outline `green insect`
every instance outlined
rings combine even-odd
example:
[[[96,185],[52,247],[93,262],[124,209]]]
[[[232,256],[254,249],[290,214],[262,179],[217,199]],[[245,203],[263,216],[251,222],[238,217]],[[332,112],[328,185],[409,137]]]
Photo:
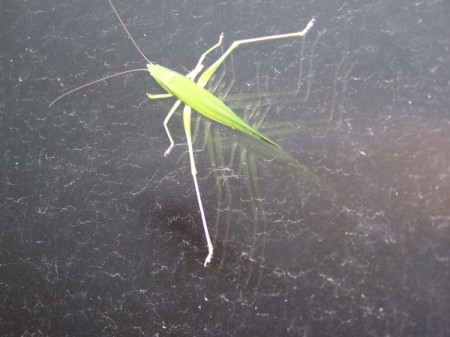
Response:
[[[273,151],[282,151],[279,153],[285,153],[278,144],[253,128],[237,115],[225,104],[218,98],[204,88],[217,69],[236,48],[242,45],[265,41],[305,36],[314,25],[315,19],[310,20],[302,31],[293,33],[267,36],[237,41],[233,42],[226,52],[202,73],[195,83],[195,79],[204,68],[203,62],[206,56],[222,44],[223,33],[220,37],[218,43],[202,54],[195,68],[185,76],[181,74],[150,61],[146,57],[132,37],[112,3],[108,0],[111,7],[131,41],[139,52],[147,62],[147,69],[133,69],[114,74],[86,84],[71,90],[60,96],[50,103],[49,107],[64,97],[74,92],[104,80],[131,72],[148,71],[154,79],[167,93],[157,95],[147,94],[150,99],[177,97],[177,100],[166,117],[163,124],[171,144],[164,155],[168,155],[174,146],[174,142],[167,125],[169,121],[181,103],[184,103],[183,114],[183,121],[187,142],[191,168],[195,189],[208,249],[208,254],[204,262],[204,266],[211,262],[214,250],[209,233],[197,180],[197,172],[194,157],[191,129],[191,113],[192,109],[212,120],[218,122],[243,133],[270,147]],[[307,174],[319,185],[323,185],[321,181],[305,167],[301,165],[300,169]]]

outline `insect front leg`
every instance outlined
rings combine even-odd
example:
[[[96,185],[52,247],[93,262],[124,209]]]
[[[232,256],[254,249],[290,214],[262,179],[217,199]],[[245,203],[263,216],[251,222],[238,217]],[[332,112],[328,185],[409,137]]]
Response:
[[[175,144],[168,127],[168,123],[170,119],[173,115],[181,103],[181,101],[179,100],[177,100],[172,107],[168,114],[164,120],[163,124],[170,142],[170,144],[169,148],[165,151],[164,156],[166,156],[170,153],[174,146],[174,144]],[[148,95],[150,99],[150,95],[148,93]]]
[[[147,93],[148,98],[151,99],[162,99],[169,98],[173,97],[173,95],[169,93],[161,94],[151,94]]]
[[[201,55],[194,69],[186,75],[186,77],[194,81],[197,75],[202,71],[204,67],[203,62],[207,55],[213,51],[221,46],[223,39],[224,35],[222,32],[220,36],[219,35],[219,40],[216,44]]]

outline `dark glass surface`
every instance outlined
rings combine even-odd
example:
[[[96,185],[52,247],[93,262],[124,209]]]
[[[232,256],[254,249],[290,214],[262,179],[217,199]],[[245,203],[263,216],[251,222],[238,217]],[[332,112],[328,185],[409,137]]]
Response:
[[[288,40],[245,47],[235,52],[235,80],[228,96],[253,92],[285,92],[300,84],[300,96],[278,96],[254,111],[268,108],[263,131],[335,190],[334,196],[246,144],[245,140],[219,127],[214,139],[228,151],[235,140],[238,144],[235,164],[226,169],[208,159],[207,150],[195,153],[209,226],[214,234],[216,214],[221,215],[215,238],[216,248],[213,263],[205,269],[202,264],[207,253],[187,156],[180,157],[186,149],[180,112],[169,123],[177,145],[168,157],[162,156],[169,143],[162,124],[173,101],[149,101],[144,93],[162,91],[147,73],[127,75],[73,94],[49,108],[48,104],[60,94],[79,85],[122,70],[146,66],[119,25],[106,1],[1,1],[0,24],[0,335],[7,336],[450,336],[450,7],[447,1],[412,2],[408,0],[390,1],[114,1],[118,11],[149,59],[183,73],[193,68],[200,54],[216,42],[220,33],[225,32],[225,47],[234,40],[301,30],[313,16],[318,20],[304,42]],[[245,181],[258,180],[260,192],[248,195]],[[229,63],[219,93],[233,80]],[[254,156],[258,170],[244,174]],[[222,172],[222,180],[215,186],[214,172]],[[218,184],[223,188],[222,201],[216,192]],[[235,111],[246,114],[244,102]],[[200,148],[203,133],[202,127],[196,147]],[[237,160],[246,148],[245,161]],[[302,78],[297,77],[300,63]]]

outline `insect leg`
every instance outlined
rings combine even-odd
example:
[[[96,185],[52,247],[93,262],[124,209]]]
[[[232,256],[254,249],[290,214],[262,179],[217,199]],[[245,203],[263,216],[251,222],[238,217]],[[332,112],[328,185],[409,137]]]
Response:
[[[219,36],[219,40],[216,44],[201,55],[194,69],[185,76],[191,80],[195,80],[196,77],[204,67],[203,62],[206,56],[221,45],[223,40],[224,35],[223,33]]]
[[[172,137],[168,127],[168,123],[170,119],[173,115],[181,103],[181,101],[179,100],[177,100],[172,107],[168,114],[164,120],[163,124],[170,142],[170,144],[169,148],[165,151],[164,156],[166,156],[170,153],[174,146],[174,141]]]
[[[173,97],[173,95],[169,93],[161,94],[151,94],[147,93],[148,98],[151,99],[162,99],[169,98]]]
[[[302,31],[293,33],[274,35],[242,40],[234,41],[224,54],[215,62],[208,68],[203,72],[199,79],[197,83],[202,87],[206,84],[217,69],[231,53],[235,49],[241,45],[265,41],[281,39],[295,37],[301,37],[305,36],[312,27],[314,25],[315,19],[313,18]]]
[[[191,130],[191,107],[185,105],[183,112],[183,120],[187,141],[189,151],[191,170],[194,182],[197,198],[201,215],[203,226],[208,248],[208,254],[205,260],[204,265],[205,267],[211,261],[213,254],[213,246],[210,238],[209,231],[207,225],[203,207],[197,180],[197,173],[193,151],[192,139]]]

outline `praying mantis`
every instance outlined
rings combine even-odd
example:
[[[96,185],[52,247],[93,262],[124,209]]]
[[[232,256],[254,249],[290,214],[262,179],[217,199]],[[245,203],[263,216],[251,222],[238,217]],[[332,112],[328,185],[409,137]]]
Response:
[[[252,138],[262,146],[276,152],[281,153],[283,158],[288,156],[279,145],[250,125],[232,111],[229,107],[213,94],[204,88],[218,68],[235,49],[243,45],[260,42],[305,36],[311,29],[315,22],[315,18],[311,19],[302,31],[234,41],[230,46],[215,62],[202,72],[204,67],[203,63],[207,55],[222,45],[223,41],[223,34],[220,35],[219,40],[215,45],[202,54],[195,68],[187,74],[183,75],[151,61],[146,57],[133,38],[111,1],[107,0],[127,35],[147,63],[147,69],[133,69],[120,72],[88,83],[71,90],[58,97],[50,103],[50,107],[64,97],[86,87],[108,79],[114,77],[133,72],[147,71],[153,78],[166,92],[165,94],[147,94],[149,99],[160,99],[173,97],[177,99],[164,120],[163,125],[170,142],[170,145],[163,155],[168,156],[175,144],[168,127],[168,122],[183,102],[183,123],[187,142],[191,173],[194,184],[208,251],[204,263],[205,267],[211,262],[214,251],[208,228],[197,178],[197,171],[195,162],[191,129],[191,114],[193,109],[211,120],[229,127]],[[298,168],[310,176],[318,185],[323,185],[319,178],[302,165]]]

